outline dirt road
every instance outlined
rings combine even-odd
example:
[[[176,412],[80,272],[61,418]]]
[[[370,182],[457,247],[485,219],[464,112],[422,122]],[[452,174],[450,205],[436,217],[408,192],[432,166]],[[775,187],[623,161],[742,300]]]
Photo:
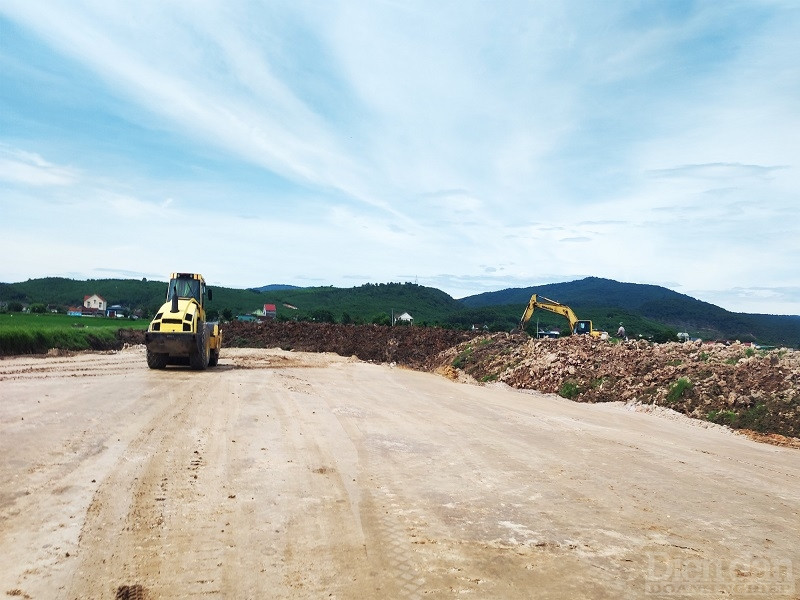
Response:
[[[759,444],[716,426],[661,414],[633,412],[620,405],[581,405],[557,397],[456,383],[435,375],[351,360],[334,355],[239,349],[226,350],[218,368],[198,373],[182,369],[148,371],[141,346],[117,353],[0,360],[0,597],[37,599],[310,598],[799,598],[800,586],[800,451]]]

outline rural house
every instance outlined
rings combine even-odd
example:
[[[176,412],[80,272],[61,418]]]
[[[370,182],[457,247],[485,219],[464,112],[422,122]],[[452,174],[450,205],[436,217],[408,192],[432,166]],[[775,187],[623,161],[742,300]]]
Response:
[[[258,309],[254,311],[251,315],[256,319],[260,321],[275,319],[277,313],[275,304],[264,304],[262,309]]]
[[[84,308],[88,309],[92,312],[105,312],[107,305],[107,301],[97,294],[94,294],[90,296],[85,296],[83,304]]]
[[[408,312],[404,312],[395,318],[393,324],[400,322],[403,324],[413,325],[413,318]]]
[[[106,311],[106,316],[113,318],[122,318],[127,317],[128,309],[120,305],[113,305],[108,307]]]

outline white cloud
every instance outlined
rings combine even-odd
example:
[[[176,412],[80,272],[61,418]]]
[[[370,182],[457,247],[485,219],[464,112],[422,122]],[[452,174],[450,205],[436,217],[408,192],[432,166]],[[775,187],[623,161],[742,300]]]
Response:
[[[22,184],[32,186],[69,186],[77,182],[79,178],[79,172],[71,167],[56,165],[47,161],[36,153],[10,147],[4,144],[0,144],[0,180],[13,184]]]
[[[85,271],[118,268],[131,274],[176,266],[162,264],[176,241],[176,225],[219,237],[219,248],[205,259],[208,272],[225,273],[225,285],[258,285],[275,280],[339,284],[359,272],[377,282],[409,273],[459,294],[594,275],[639,282],[671,281],[682,290],[790,289],[799,285],[796,213],[800,148],[796,60],[800,11],[790,3],[701,4],[661,3],[642,9],[627,2],[399,3],[229,3],[207,0],[184,5],[147,0],[132,7],[88,0],[42,4],[8,0],[0,10],[36,41],[41,38],[75,75],[74,100],[46,115],[34,106],[15,106],[37,135],[19,129],[0,149],[0,177],[19,202],[41,207],[36,224],[22,210],[7,214],[3,232],[16,231],[15,243],[30,249],[26,278],[47,266],[66,272],[91,256]],[[70,156],[69,116],[76,105],[121,136],[117,141],[82,129],[80,149]],[[729,293],[730,308],[758,301],[786,308],[786,297]],[[80,96],[85,78],[102,98]],[[22,64],[21,52],[9,44],[2,52]],[[89,251],[99,242],[113,259]],[[36,244],[59,256],[45,261]],[[15,82],[7,72],[0,80],[11,91]],[[36,192],[49,185],[46,199]]]

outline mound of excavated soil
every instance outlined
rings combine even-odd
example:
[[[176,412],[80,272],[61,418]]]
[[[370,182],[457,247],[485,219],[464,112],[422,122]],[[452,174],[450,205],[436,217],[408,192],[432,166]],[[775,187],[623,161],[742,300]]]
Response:
[[[400,326],[396,327],[373,325],[349,325],[303,322],[281,322],[268,321],[259,323],[233,322],[223,325],[223,347],[259,347],[312,352],[333,352],[343,356],[355,356],[364,361],[393,362],[411,367],[420,367],[442,351],[475,337],[474,333],[436,328]]]
[[[762,351],[742,345],[680,343],[654,344],[643,341],[616,343],[578,336],[555,340],[545,339],[539,340],[505,334],[495,334],[454,347],[427,364],[430,369],[446,364],[456,366],[479,381],[501,381],[512,387],[555,393],[578,401],[591,402],[622,401],[663,406],[689,416],[744,429],[800,437],[800,352],[785,349]]]

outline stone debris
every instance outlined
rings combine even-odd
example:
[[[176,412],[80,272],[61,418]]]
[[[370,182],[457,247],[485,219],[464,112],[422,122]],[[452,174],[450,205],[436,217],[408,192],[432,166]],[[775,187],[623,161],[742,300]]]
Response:
[[[479,382],[498,381],[518,389],[529,389],[556,394],[582,402],[619,402],[668,408],[691,417],[742,429],[800,437],[800,352],[788,349],[761,350],[741,343],[730,344],[678,343],[655,344],[645,341],[608,342],[580,335],[559,339],[534,339],[506,334],[495,334],[461,344],[437,357],[436,362],[456,366]]]

